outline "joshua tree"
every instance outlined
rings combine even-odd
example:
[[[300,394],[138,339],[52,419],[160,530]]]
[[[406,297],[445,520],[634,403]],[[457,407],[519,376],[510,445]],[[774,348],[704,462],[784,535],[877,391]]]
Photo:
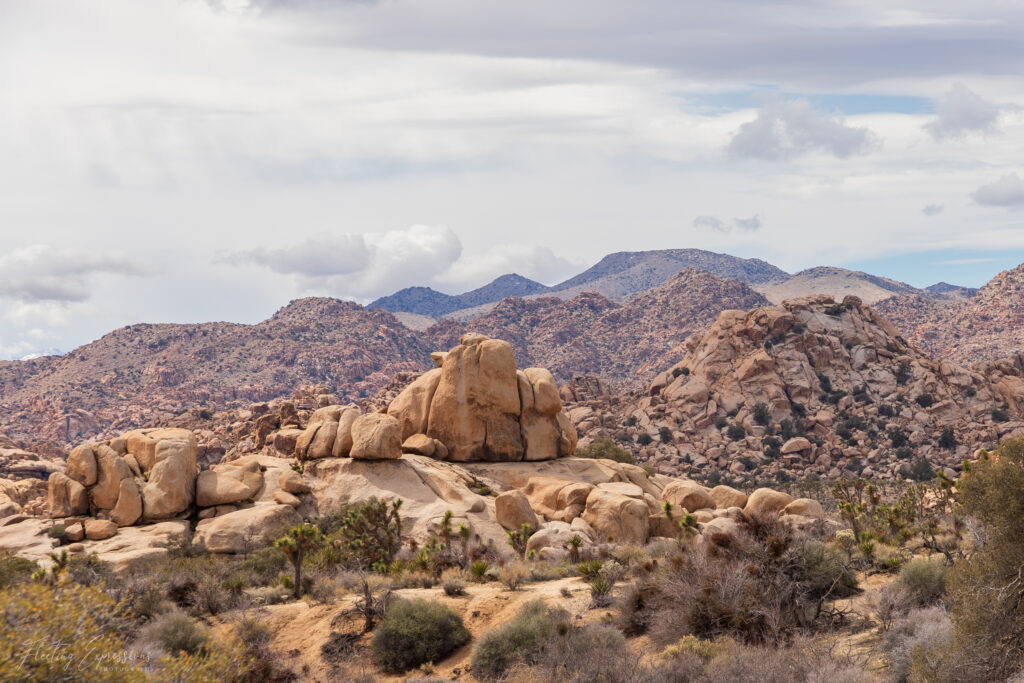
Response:
[[[575,564],[580,561],[580,549],[583,544],[583,539],[579,534],[575,534],[569,538],[566,545],[569,552],[570,561]]]
[[[307,523],[303,523],[289,530],[286,535],[276,540],[276,546],[282,550],[288,557],[294,567],[294,583],[293,590],[296,600],[301,596],[301,575],[302,565],[307,554],[314,551],[322,545],[324,538],[319,529],[314,525]]]

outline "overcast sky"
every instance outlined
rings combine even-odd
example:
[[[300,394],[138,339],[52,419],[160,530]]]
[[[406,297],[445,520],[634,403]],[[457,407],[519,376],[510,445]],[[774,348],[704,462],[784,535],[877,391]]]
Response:
[[[124,323],[261,320],[292,298],[320,293],[364,302],[414,283],[458,293],[511,270],[550,284],[562,280],[613,251],[693,247],[763,258],[789,271],[825,264],[861,268],[923,286],[942,279],[975,286],[1024,257],[1024,4],[1005,0],[858,0],[767,2],[748,0],[517,0],[278,0],[0,0],[0,359],[52,348],[70,350]]]

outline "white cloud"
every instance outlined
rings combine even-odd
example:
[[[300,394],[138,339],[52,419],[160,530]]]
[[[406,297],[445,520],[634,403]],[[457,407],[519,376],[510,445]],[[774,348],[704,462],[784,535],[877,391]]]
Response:
[[[944,209],[944,205],[932,203],[927,205],[922,208],[922,213],[927,216],[931,217],[942,213]]]
[[[1008,207],[1024,205],[1024,180],[1016,173],[1011,173],[990,184],[981,186],[971,194],[975,202],[982,205]]]
[[[703,215],[694,219],[693,224],[695,227],[708,230],[722,234],[729,234],[735,230],[747,232],[753,232],[759,230],[762,226],[762,219],[758,213],[748,218],[735,218],[729,223],[715,216]]]
[[[39,244],[14,249],[0,258],[0,297],[26,303],[45,302],[82,302],[90,297],[89,287],[97,276],[105,275],[138,276],[146,273],[139,264],[125,256],[101,253],[85,249],[56,248],[46,245]]]
[[[961,83],[956,83],[936,104],[937,118],[924,126],[925,130],[937,141],[960,138],[971,132],[981,132],[988,133],[995,132],[999,116],[998,108],[985,100]]]
[[[382,234],[318,234],[293,245],[275,248],[260,247],[222,255],[220,261],[239,265],[250,263],[265,267],[278,274],[295,276],[303,290],[322,290],[332,294],[360,299],[373,298],[400,288],[428,281],[454,263],[461,253],[463,245],[450,229],[413,224],[409,229],[388,231]]]
[[[755,120],[744,123],[735,131],[727,147],[728,154],[740,158],[754,158],[775,161],[791,159],[813,151],[825,152],[841,159],[868,153],[880,145],[877,136],[868,129],[848,126],[842,116],[825,114],[815,111],[810,102],[804,99],[787,100],[776,98],[761,108]]]
[[[558,256],[549,247],[533,244],[500,244],[481,253],[465,255],[436,277],[436,282],[461,291],[479,287],[502,275],[514,272],[543,284],[554,284],[570,277],[583,269],[586,265]]]

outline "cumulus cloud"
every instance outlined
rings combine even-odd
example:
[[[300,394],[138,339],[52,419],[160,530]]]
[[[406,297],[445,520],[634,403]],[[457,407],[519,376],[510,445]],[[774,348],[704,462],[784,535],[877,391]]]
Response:
[[[927,216],[931,217],[940,214],[944,209],[944,205],[936,204],[928,204],[922,208],[922,213]]]
[[[279,274],[296,276],[302,289],[324,291],[332,295],[368,300],[411,286],[429,286],[455,292],[475,288],[501,275],[513,272],[544,283],[559,281],[577,271],[581,265],[556,255],[549,247],[532,244],[500,244],[475,254],[464,254],[461,240],[450,228],[415,225],[408,228],[380,233],[354,234],[320,234],[284,248],[259,248],[223,255],[220,260],[234,265],[255,264]]]
[[[971,195],[976,203],[987,206],[998,206],[1007,207],[1024,205],[1024,181],[1017,173],[1011,173],[990,184],[981,186]]]
[[[581,269],[581,264],[555,254],[549,247],[533,244],[500,244],[480,254],[467,255],[457,261],[444,273],[438,276],[437,282],[447,284],[450,288],[469,289],[483,285],[499,276],[514,272],[544,284],[554,284],[573,275]]]
[[[936,102],[937,118],[924,125],[925,130],[937,141],[961,138],[971,132],[996,132],[999,115],[998,108],[985,100],[961,83],[957,83],[940,99]]]
[[[822,113],[815,110],[809,101],[802,99],[785,100],[780,98],[768,103],[759,111],[755,120],[744,123],[735,131],[726,151],[734,157],[761,159],[775,161],[791,159],[813,151],[821,151],[841,159],[870,152],[879,145],[878,137],[867,128],[849,126],[841,116]]]
[[[733,218],[731,222],[727,222],[715,216],[699,216],[693,220],[694,227],[709,230],[723,234],[727,234],[736,230],[750,232],[759,230],[762,226],[762,219],[758,213],[748,218]]]
[[[222,256],[220,260],[237,265],[249,263],[265,267],[278,274],[297,276],[302,287],[307,290],[322,289],[339,295],[359,298],[374,297],[392,290],[429,281],[454,263],[462,252],[461,242],[450,228],[414,225],[408,228],[377,234],[322,233],[286,247],[274,248],[259,247]]]
[[[94,253],[82,250],[56,248],[46,245],[32,245],[15,249],[0,257],[0,297],[26,303],[47,302],[69,303],[86,301],[89,297],[90,285],[97,275],[125,275],[136,276],[144,274],[140,267],[126,257],[114,254]]]

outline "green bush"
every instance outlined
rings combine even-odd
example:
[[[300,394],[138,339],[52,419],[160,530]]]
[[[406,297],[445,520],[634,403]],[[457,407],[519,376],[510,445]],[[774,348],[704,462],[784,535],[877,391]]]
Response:
[[[39,568],[36,562],[22,558],[8,551],[2,551],[0,554],[0,589],[22,582],[27,581],[35,571]]]
[[[514,664],[531,662],[555,633],[558,621],[565,621],[564,613],[550,611],[540,599],[526,604],[512,620],[490,630],[483,634],[472,655],[472,672],[475,677],[487,680],[500,679]]]
[[[764,403],[759,403],[755,405],[752,413],[754,422],[761,426],[769,426],[771,419],[771,415],[768,406]]]
[[[401,539],[402,526],[399,511],[402,503],[400,499],[390,503],[376,498],[370,498],[362,503],[351,506],[331,516],[329,522],[320,525],[321,530],[333,527],[329,539],[338,541],[339,557],[361,569],[370,569],[383,573],[392,562],[402,544]]]
[[[374,633],[372,644],[374,661],[385,671],[399,673],[429,662],[438,662],[471,639],[459,616],[440,603],[421,599],[411,600],[396,599],[389,606],[384,621]]]
[[[209,636],[205,629],[185,613],[175,610],[161,615],[152,621],[145,629],[143,633],[144,640],[150,641],[168,654],[174,655],[182,652],[192,655],[198,654],[203,651],[209,641]]]
[[[912,602],[918,606],[926,606],[941,600],[945,592],[947,576],[947,568],[940,559],[913,558],[901,568],[896,584],[897,589],[904,591]]]
[[[932,394],[928,393],[923,393],[917,396],[915,400],[920,406],[926,408],[932,406],[934,403],[934,398]]]
[[[735,424],[728,426],[726,432],[726,436],[733,441],[737,441],[746,437],[746,431],[742,426]]]
[[[833,598],[851,595],[857,588],[856,576],[839,550],[822,542],[811,542],[804,546],[797,556],[797,576],[808,596],[813,599],[828,596]]]
[[[634,456],[627,450],[618,446],[610,437],[598,437],[589,444],[579,449],[575,453],[576,457],[596,459],[607,459],[622,463],[633,464],[637,464]]]

